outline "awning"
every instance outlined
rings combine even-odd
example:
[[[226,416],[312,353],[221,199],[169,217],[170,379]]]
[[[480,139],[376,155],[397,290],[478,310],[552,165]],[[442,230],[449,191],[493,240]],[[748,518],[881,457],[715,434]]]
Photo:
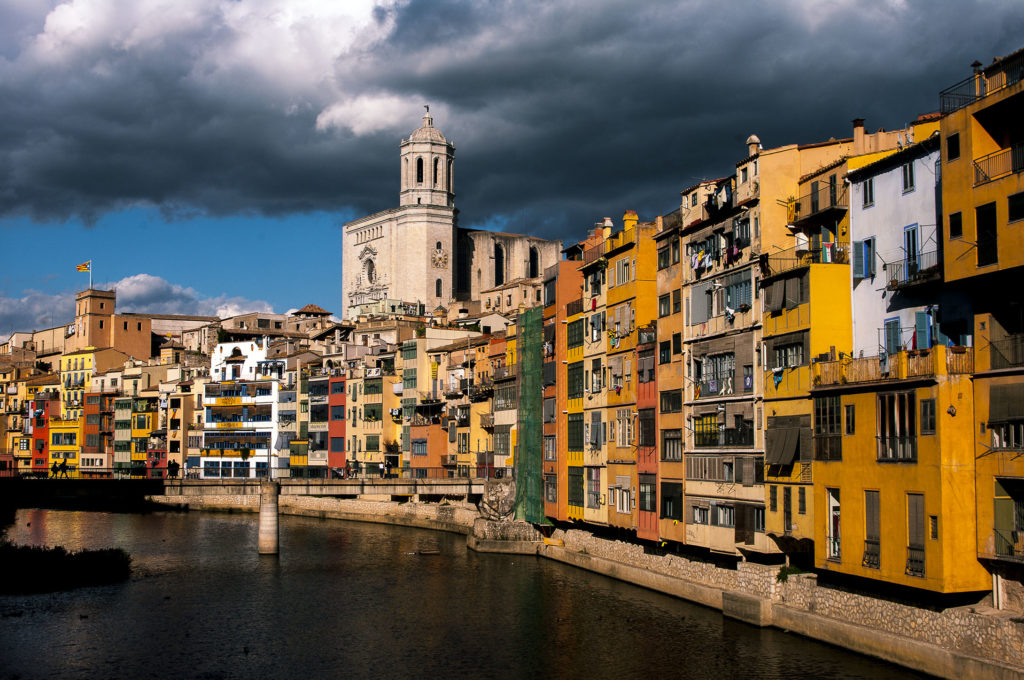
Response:
[[[800,434],[800,430],[796,428],[777,428],[767,430],[766,455],[765,460],[768,465],[788,465],[793,463],[797,451]]]
[[[989,422],[1003,422],[1013,420],[1024,419],[1024,383],[1014,383],[1016,384],[994,385],[990,386],[989,405]]]

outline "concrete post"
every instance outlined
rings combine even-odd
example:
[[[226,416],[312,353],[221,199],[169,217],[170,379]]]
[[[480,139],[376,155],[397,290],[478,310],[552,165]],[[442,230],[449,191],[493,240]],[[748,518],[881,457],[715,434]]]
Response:
[[[258,525],[258,554],[279,554],[279,523],[278,518],[279,502],[279,483],[265,478],[260,483],[260,507]]]

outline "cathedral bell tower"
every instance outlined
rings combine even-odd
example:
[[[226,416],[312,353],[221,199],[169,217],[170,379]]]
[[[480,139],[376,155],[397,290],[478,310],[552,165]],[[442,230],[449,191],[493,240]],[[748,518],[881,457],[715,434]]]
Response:
[[[401,142],[401,179],[400,206],[424,205],[454,207],[453,172],[454,147],[434,125],[427,105],[422,126],[413,132],[410,137]]]

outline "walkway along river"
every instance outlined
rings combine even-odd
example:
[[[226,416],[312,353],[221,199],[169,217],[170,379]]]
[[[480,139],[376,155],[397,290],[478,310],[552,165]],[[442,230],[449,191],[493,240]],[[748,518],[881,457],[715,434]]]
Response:
[[[691,678],[871,678],[920,677],[901,668],[803,638],[726,619],[715,611],[548,560],[532,557],[480,554],[467,550],[465,536],[400,527],[287,516],[280,517],[280,557],[257,556],[254,516],[198,513],[115,514],[21,509],[7,535],[17,543],[63,544],[69,548],[120,546],[132,553],[136,574],[129,583],[43,595],[0,598],[0,678],[270,678],[371,677],[588,678],[674,677]]]

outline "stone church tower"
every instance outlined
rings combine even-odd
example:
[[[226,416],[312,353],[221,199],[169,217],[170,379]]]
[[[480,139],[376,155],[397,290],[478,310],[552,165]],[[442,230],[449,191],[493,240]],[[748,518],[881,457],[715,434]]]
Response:
[[[561,243],[527,236],[460,229],[457,225],[457,212],[454,206],[454,146],[434,124],[428,106],[420,127],[400,144],[400,183],[399,206],[346,223],[343,228],[342,248],[343,252],[342,315],[350,320],[360,313],[393,313],[410,304],[429,312],[456,299],[478,298],[480,290],[519,278],[534,277],[559,259]]]

